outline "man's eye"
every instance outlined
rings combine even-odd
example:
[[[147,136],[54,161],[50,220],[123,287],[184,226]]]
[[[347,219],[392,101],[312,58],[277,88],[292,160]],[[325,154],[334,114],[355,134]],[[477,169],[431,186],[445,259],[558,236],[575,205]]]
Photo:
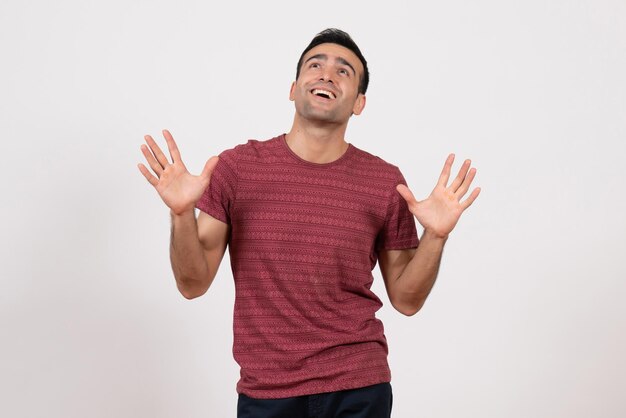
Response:
[[[317,63],[312,63],[310,66],[310,68],[319,68],[320,65]]]
[[[348,71],[345,69],[340,69],[339,72],[340,74],[345,75],[349,75]]]

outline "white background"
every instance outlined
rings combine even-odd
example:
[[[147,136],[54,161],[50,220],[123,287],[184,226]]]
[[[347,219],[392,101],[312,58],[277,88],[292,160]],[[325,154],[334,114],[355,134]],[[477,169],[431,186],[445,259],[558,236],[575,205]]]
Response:
[[[250,138],[266,139],[289,130],[294,110],[287,96],[300,53],[316,33],[327,27],[341,27],[354,37],[370,63],[371,83],[365,112],[351,121],[347,141],[399,166],[417,197],[427,197],[449,152],[474,160],[483,194],[466,213],[448,242],[439,279],[424,309],[409,319],[391,309],[377,269],[375,286],[385,304],[379,315],[386,325],[394,387],[394,417],[616,418],[625,416],[626,326],[624,157],[626,133],[626,4],[623,0],[413,1],[260,2],[156,1],[1,1],[0,6],[0,122],[1,148],[0,417],[235,417],[237,368],[231,355],[233,284],[227,258],[211,290],[203,297],[189,302],[177,293],[168,260],[169,214],[135,165],[143,159],[138,148],[147,132],[162,140],[160,130],[168,127],[176,138],[189,168],[197,173],[209,157]]]

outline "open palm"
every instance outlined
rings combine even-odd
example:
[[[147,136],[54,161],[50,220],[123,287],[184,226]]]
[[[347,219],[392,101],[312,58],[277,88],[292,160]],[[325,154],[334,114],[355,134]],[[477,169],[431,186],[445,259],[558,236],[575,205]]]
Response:
[[[141,150],[154,174],[154,176],[144,164],[139,164],[138,168],[147,180],[156,190],[164,202],[174,213],[179,215],[188,210],[192,210],[210,183],[210,177],[218,161],[218,157],[213,157],[207,161],[203,170],[199,176],[195,176],[189,173],[182,160],[177,146],[169,131],[164,129],[163,133],[172,159],[171,163],[150,135],[145,135],[146,145],[142,145]]]
[[[464,162],[457,176],[451,184],[447,186],[455,154],[449,154],[436,186],[427,199],[418,202],[408,187],[404,185],[398,185],[397,190],[406,201],[409,209],[426,231],[434,234],[445,239],[456,225],[462,213],[473,203],[480,193],[480,188],[475,188],[465,200],[461,201],[467,192],[476,174],[476,168],[470,168],[470,159]]]

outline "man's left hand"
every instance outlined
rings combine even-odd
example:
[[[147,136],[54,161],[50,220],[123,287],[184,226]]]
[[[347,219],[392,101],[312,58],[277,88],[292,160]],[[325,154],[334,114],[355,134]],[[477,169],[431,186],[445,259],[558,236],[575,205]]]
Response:
[[[470,168],[471,160],[465,160],[456,177],[449,186],[447,185],[455,155],[450,153],[445,163],[437,184],[427,199],[421,201],[417,201],[409,188],[401,184],[397,185],[396,189],[406,201],[409,209],[423,227],[425,232],[440,238],[446,239],[457,223],[461,215],[477,198],[481,189],[476,187],[465,200],[461,201],[469,189],[476,174],[476,168]]]

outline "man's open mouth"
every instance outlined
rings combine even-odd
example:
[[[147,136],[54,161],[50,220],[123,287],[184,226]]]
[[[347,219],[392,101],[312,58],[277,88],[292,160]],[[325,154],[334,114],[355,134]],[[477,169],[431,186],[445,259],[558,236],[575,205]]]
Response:
[[[328,99],[334,99],[336,98],[335,94],[327,90],[321,89],[314,89],[310,92],[314,95]]]

